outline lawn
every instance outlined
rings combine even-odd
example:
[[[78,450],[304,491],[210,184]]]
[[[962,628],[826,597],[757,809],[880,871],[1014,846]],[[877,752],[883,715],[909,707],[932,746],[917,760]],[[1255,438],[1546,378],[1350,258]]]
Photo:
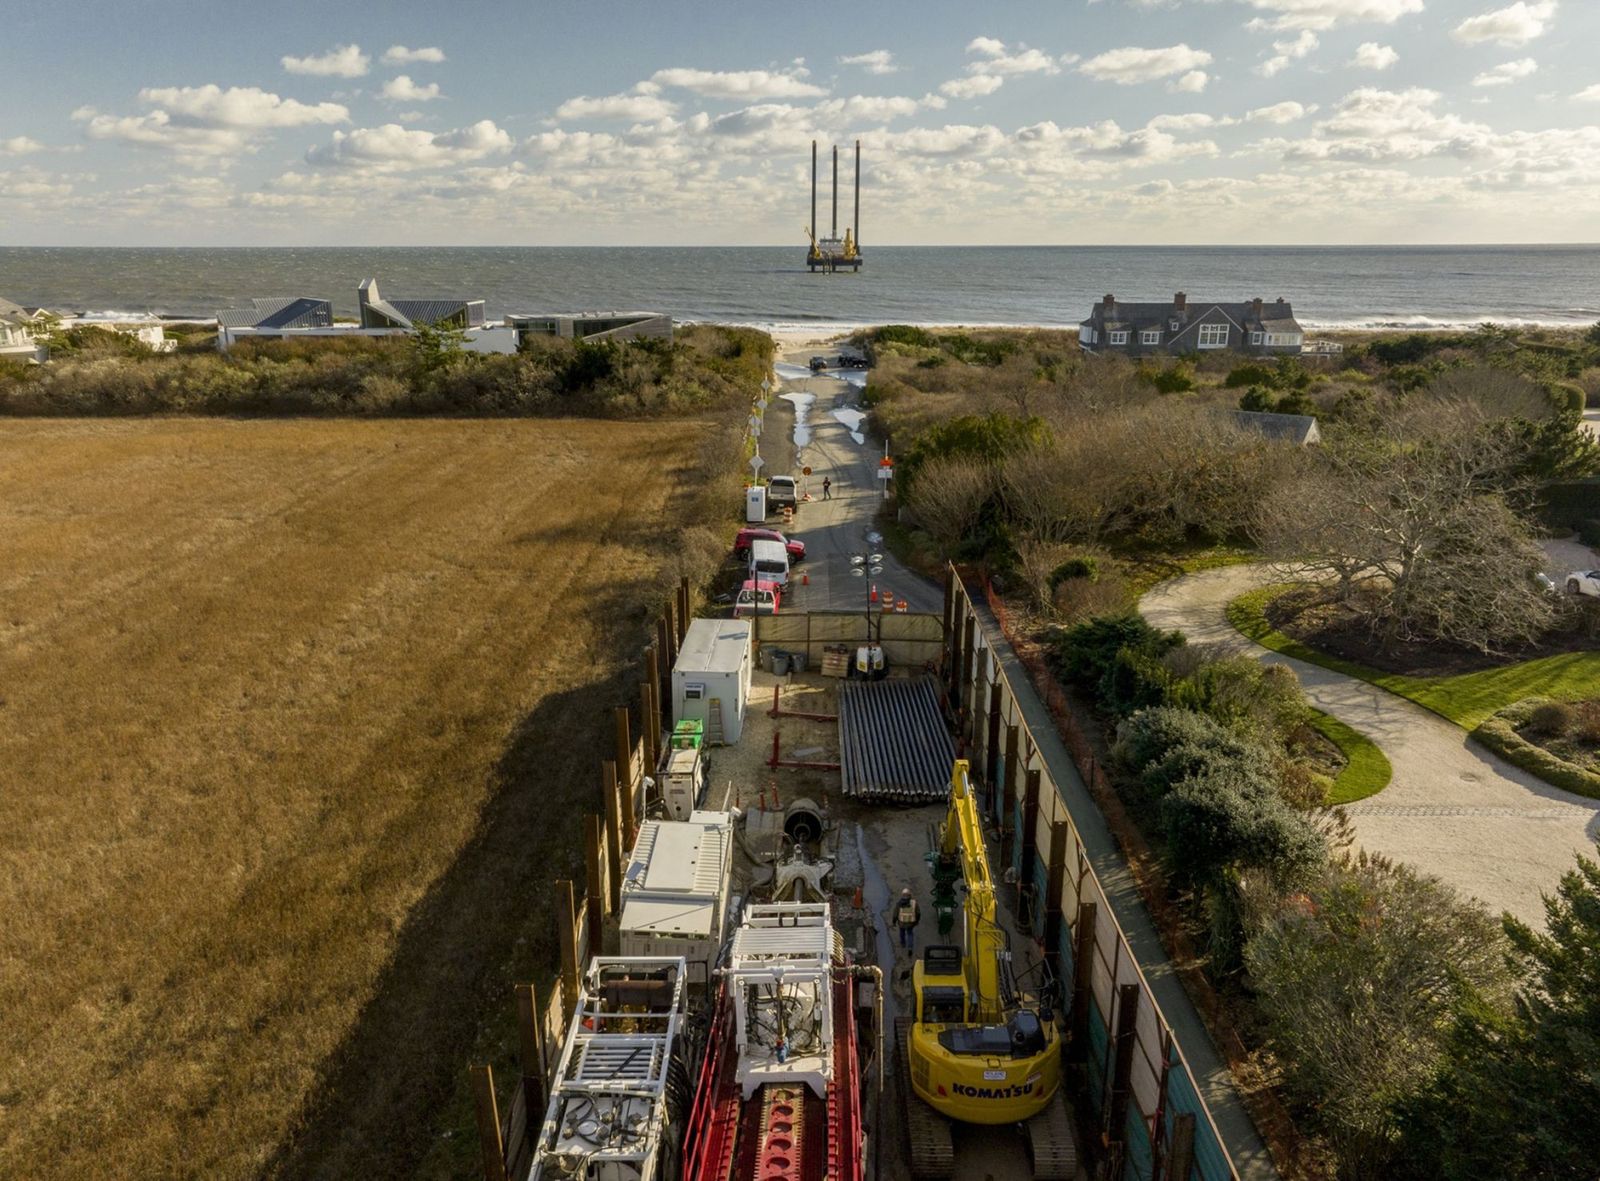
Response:
[[[511,980],[543,977],[550,955],[549,881],[579,867],[578,823],[597,798],[597,751],[611,735],[606,708],[637,695],[632,657],[664,580],[706,427],[702,422],[166,419],[4,421],[0,431],[0,1039],[0,1176],[20,1178],[410,1176],[461,1171],[460,1161],[426,1164],[445,1144],[473,1150],[465,1067],[512,1005]]]
[[[1341,721],[1320,711],[1315,711],[1311,724],[1317,731],[1334,743],[1345,757],[1347,763],[1335,779],[1328,801],[1332,804],[1348,804],[1375,794],[1388,786],[1392,776],[1391,764],[1381,750],[1369,739]]]
[[[1228,621],[1243,634],[1269,649],[1373,683],[1412,701],[1471,731],[1504,706],[1534,695],[1569,701],[1600,697],[1600,652],[1590,651],[1560,654],[1504,666],[1444,677],[1418,677],[1379,671],[1317,651],[1274,628],[1264,614],[1268,603],[1291,588],[1281,585],[1264,587],[1241,596],[1227,606]]]

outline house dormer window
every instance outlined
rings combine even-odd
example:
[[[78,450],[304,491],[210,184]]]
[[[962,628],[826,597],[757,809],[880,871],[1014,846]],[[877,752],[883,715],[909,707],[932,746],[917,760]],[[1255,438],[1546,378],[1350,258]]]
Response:
[[[1109,332],[1109,343],[1113,345],[1124,345],[1128,343],[1130,333],[1126,330],[1114,331]]]
[[[1147,329],[1140,332],[1140,343],[1143,345],[1159,345],[1161,341],[1161,329]]]
[[[1174,317],[1169,320],[1169,327],[1171,331],[1176,332],[1180,330],[1182,321],[1178,317]]]
[[[1250,343],[1254,346],[1258,346],[1262,344],[1264,339],[1264,333],[1260,331],[1252,331],[1250,335]]]
[[[1197,347],[1201,349],[1218,349],[1227,347],[1229,335],[1229,324],[1202,324],[1199,329]]]

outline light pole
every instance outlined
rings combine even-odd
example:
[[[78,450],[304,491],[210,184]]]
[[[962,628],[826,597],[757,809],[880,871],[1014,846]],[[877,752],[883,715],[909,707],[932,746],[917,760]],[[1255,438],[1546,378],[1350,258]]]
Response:
[[[883,555],[876,551],[864,551],[850,555],[852,577],[867,579],[866,612],[866,637],[869,644],[873,642],[872,609],[876,586],[875,580],[883,571]]]

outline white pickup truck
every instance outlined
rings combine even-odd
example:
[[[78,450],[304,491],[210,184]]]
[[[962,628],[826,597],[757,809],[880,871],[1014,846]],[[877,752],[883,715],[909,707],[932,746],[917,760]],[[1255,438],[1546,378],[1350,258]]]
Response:
[[[1592,571],[1586,572],[1576,571],[1569,574],[1564,582],[1567,592],[1571,594],[1595,597],[1600,597],[1600,571]]]

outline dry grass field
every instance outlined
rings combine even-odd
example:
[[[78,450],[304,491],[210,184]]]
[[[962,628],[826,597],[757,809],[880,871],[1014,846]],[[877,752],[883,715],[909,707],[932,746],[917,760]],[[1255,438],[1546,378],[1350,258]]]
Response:
[[[597,796],[597,750],[611,731],[601,711],[634,692],[632,656],[667,577],[706,422],[75,419],[0,422],[0,1177],[411,1176],[451,1137],[468,1052],[484,1043],[485,1014],[511,1009],[510,980],[543,976],[548,950],[547,882],[579,865],[578,819]]]

